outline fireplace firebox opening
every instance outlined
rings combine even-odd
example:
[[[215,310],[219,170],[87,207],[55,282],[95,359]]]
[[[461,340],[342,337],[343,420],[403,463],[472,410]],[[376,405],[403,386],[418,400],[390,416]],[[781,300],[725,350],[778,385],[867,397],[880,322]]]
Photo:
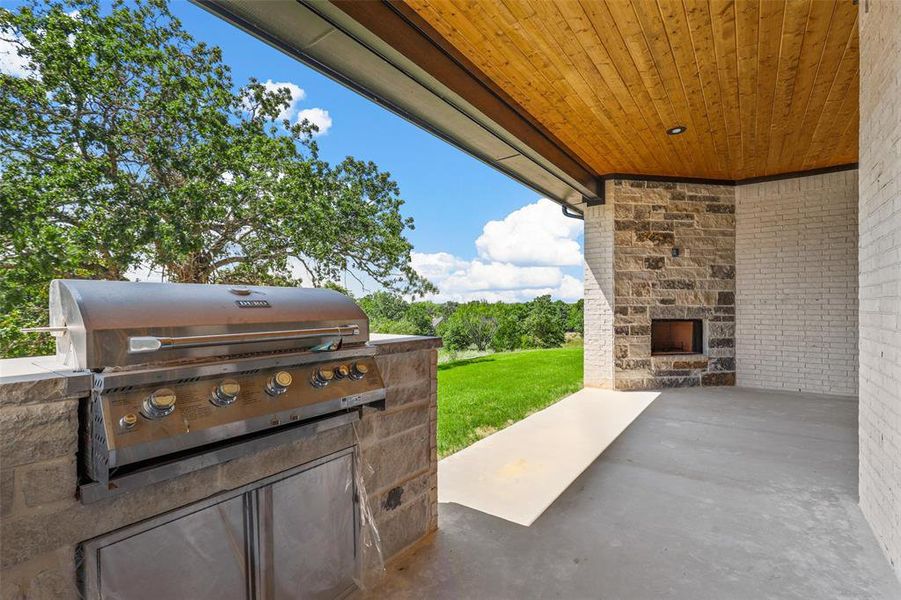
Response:
[[[703,354],[703,321],[699,319],[689,319],[685,320],[673,319],[653,319],[651,326],[651,355],[696,354]]]

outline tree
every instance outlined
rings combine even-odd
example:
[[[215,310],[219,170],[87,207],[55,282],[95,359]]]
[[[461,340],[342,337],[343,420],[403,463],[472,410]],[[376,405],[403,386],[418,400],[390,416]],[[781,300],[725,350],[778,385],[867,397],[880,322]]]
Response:
[[[469,348],[472,344],[469,325],[462,319],[454,319],[453,316],[443,322],[439,328],[438,332],[442,339],[443,347],[452,353]]]
[[[579,299],[578,301],[569,306],[566,323],[566,331],[583,334],[584,326],[584,299]]]
[[[480,351],[484,351],[488,349],[497,327],[497,323],[496,319],[490,316],[482,314],[477,314],[470,317],[468,323],[472,344]]]
[[[370,331],[377,333],[383,333],[407,335],[419,335],[416,325],[406,320],[400,320],[380,319],[374,320],[370,319]]]
[[[361,307],[371,320],[380,321],[399,321],[405,318],[409,305],[400,295],[385,291],[379,291],[368,295],[360,299],[359,303]]]
[[[326,289],[330,289],[338,292],[353,299],[353,294],[345,287],[337,282],[331,281],[326,281],[322,283],[321,287]]]
[[[497,315],[497,327],[491,342],[492,349],[499,352],[514,350],[523,347],[523,323],[528,313],[528,306],[522,303],[510,304],[498,303],[496,307]]]
[[[437,324],[441,322],[442,318],[439,305],[433,302],[423,301],[421,302],[414,302],[410,304],[406,314],[405,319],[413,325],[417,335],[435,335]]]
[[[429,301],[411,302],[405,301],[400,295],[385,291],[378,291],[360,299],[359,304],[370,319],[370,329],[375,332],[414,335],[435,335],[436,324],[441,321],[442,306]]]
[[[527,340],[527,345],[531,347],[545,348],[561,346],[565,340],[565,334],[563,321],[560,316],[560,312],[548,295],[538,297],[531,302],[528,315],[525,320],[523,326],[524,334]]]
[[[1,344],[5,355],[35,350],[22,344],[16,332],[21,325],[46,323],[46,307],[37,308],[52,277],[123,279],[137,266],[156,266],[172,281],[295,285],[302,282],[314,285],[337,280],[342,272],[364,273],[390,290],[413,295],[435,290],[412,269],[406,231],[413,228],[412,220],[401,216],[402,201],[396,183],[373,163],[348,157],[334,166],[320,159],[311,123],[279,120],[279,114],[291,104],[289,89],[269,90],[255,79],[237,90],[218,48],[195,42],[170,13],[164,0],[116,0],[109,10],[101,10],[98,0],[35,0],[15,11],[0,9],[0,35],[27,65],[23,74],[0,74],[0,283]]]
[[[488,304],[483,302],[473,302],[462,305],[439,326],[439,332],[443,337],[445,346],[450,350],[461,350],[472,346],[481,351],[487,350],[497,329],[497,320]]]

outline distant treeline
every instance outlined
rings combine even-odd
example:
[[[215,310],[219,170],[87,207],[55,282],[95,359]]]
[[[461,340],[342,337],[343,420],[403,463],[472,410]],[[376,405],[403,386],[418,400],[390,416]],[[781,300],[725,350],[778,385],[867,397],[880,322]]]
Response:
[[[360,305],[370,318],[370,327],[373,332],[418,335],[440,335],[443,339],[445,348],[452,351],[469,349],[506,351],[523,348],[548,348],[562,346],[568,333],[583,333],[583,300],[572,303],[552,300],[549,295],[540,296],[531,301],[522,303],[491,303],[478,301],[462,303],[407,302],[399,296],[386,292],[377,292],[358,300]]]

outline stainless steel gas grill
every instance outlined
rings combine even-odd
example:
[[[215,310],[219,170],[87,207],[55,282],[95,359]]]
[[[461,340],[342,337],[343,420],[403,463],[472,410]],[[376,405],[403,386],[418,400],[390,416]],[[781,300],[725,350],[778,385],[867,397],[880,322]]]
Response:
[[[51,328],[57,336],[57,354],[71,368],[93,370],[93,392],[82,412],[81,461],[86,482],[80,487],[83,503],[158,481],[356,420],[361,405],[382,403],[386,393],[368,341],[368,318],[352,300],[334,291],[317,289],[73,280],[56,280],[51,286]]]

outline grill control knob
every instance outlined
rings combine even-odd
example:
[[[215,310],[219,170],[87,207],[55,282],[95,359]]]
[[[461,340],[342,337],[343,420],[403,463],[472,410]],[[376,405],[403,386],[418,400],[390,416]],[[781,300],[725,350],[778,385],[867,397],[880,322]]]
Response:
[[[339,365],[335,370],[335,379],[342,379],[350,376],[350,372],[349,368],[345,365]]]
[[[175,408],[176,398],[174,391],[168,388],[162,388],[155,391],[144,400],[141,413],[148,418],[157,419],[167,416],[173,412]]]
[[[354,363],[351,368],[350,377],[355,380],[359,380],[365,377],[369,370],[367,365],[363,363]]]
[[[314,373],[311,382],[314,387],[321,388],[325,386],[335,378],[335,371],[331,369],[319,368]]]
[[[119,421],[120,427],[124,430],[131,430],[136,426],[138,419],[137,415],[133,413],[128,413],[122,417]]]
[[[226,379],[219,384],[213,392],[211,398],[211,402],[217,406],[226,406],[232,404],[237,398],[240,391],[240,384],[236,381],[232,379]]]
[[[293,381],[291,374],[286,371],[279,371],[270,379],[266,387],[266,391],[269,395],[276,396],[285,393],[287,389]]]

